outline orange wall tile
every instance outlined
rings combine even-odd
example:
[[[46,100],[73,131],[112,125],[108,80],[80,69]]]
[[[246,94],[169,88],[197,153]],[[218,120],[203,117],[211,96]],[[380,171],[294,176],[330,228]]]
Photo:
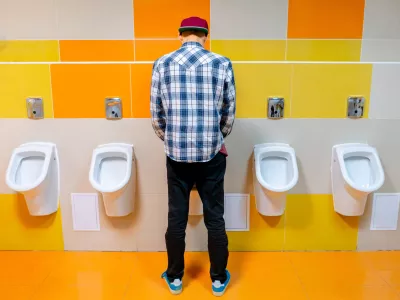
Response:
[[[132,95],[132,118],[150,118],[150,90],[152,70],[152,64],[136,64],[131,66],[131,73]]]
[[[134,61],[134,44],[133,40],[60,40],[60,55],[61,61]]]
[[[51,70],[52,86],[54,106],[54,118],[105,118],[105,106],[104,102],[106,97],[120,97],[123,104],[123,117],[131,117],[130,71],[130,65],[118,65],[108,64],[100,65],[96,64],[92,65],[77,65],[73,64],[69,65],[52,65]]]
[[[172,52],[176,50],[181,46],[181,42],[178,40],[135,40],[136,55],[135,59],[139,61],[150,61],[155,60],[164,55],[168,53]],[[210,44],[208,40],[205,45],[205,48],[209,50],[210,48]]]
[[[362,38],[365,0],[337,0],[333,1],[329,0],[289,0],[288,38],[319,38],[358,39]]]
[[[187,1],[185,0],[172,0],[168,1],[162,0],[134,0],[134,22],[135,38],[170,38],[178,36],[178,30],[182,19],[193,16],[197,16],[205,19],[210,20],[210,0]]]

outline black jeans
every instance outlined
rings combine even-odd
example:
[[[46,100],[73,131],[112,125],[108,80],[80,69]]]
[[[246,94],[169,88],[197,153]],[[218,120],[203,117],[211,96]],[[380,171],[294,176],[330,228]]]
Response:
[[[211,265],[210,270],[210,276],[213,281],[218,280],[223,283],[226,279],[226,270],[229,253],[228,250],[228,240],[225,229],[224,212],[224,179],[226,168],[226,157],[219,152],[211,161],[203,163],[188,163],[176,162],[167,157],[168,195],[169,200],[168,227],[165,237],[168,256],[168,264],[167,275],[170,280],[181,279],[184,273],[184,260],[186,228],[188,220],[190,193],[195,183],[203,204],[204,221],[208,232],[208,248],[210,261]]]

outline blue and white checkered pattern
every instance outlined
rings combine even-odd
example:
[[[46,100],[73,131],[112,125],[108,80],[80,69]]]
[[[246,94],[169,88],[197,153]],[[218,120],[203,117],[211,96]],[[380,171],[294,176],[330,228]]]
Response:
[[[226,136],[231,132],[235,117],[235,100],[236,96],[234,76],[232,65],[229,59],[205,50],[198,42],[186,42],[178,50],[162,57],[155,62],[153,69],[151,92],[151,105],[152,125],[158,137],[164,141],[166,155],[176,161],[189,163],[210,161],[220,150]]]

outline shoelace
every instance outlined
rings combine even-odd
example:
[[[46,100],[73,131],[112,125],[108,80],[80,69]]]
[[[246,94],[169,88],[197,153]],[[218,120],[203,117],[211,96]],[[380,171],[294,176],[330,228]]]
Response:
[[[222,283],[218,280],[214,281],[212,284],[215,288],[219,288],[224,286],[224,284],[220,284]]]
[[[181,280],[177,279],[175,279],[171,284],[177,287],[179,287],[181,284]]]

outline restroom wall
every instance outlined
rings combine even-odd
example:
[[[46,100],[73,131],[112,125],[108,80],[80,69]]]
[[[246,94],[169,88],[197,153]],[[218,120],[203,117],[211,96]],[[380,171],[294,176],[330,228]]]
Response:
[[[231,250],[248,251],[353,250],[400,249],[400,231],[370,231],[371,200],[363,217],[357,218],[341,217],[333,211],[330,181],[330,159],[333,144],[349,142],[365,142],[377,148],[385,169],[386,181],[380,192],[400,192],[399,134],[400,120],[398,97],[400,90],[400,2],[396,0],[325,0],[200,0],[194,4],[181,0],[123,0],[117,1],[95,0],[24,0],[14,1],[0,0],[0,250],[22,250],[163,251],[167,216],[167,195],[165,161],[162,143],[154,136],[149,117],[149,89],[152,63],[156,58],[179,47],[176,37],[181,18],[197,15],[210,20],[211,33],[206,48],[232,58],[237,86],[237,120],[232,134],[226,141],[229,154],[226,181],[226,193],[252,193],[252,152],[254,144],[266,142],[285,142],[295,148],[300,172],[298,185],[290,191],[285,215],[281,217],[261,217],[257,212],[251,197],[250,232],[229,232]],[[131,216],[116,219],[108,218],[100,204],[101,232],[73,232],[70,193],[95,193],[90,185],[88,175],[92,151],[97,145],[109,142],[124,142],[134,144],[137,161],[138,188],[135,213]],[[23,200],[5,185],[5,173],[12,150],[25,142],[38,140],[56,142],[59,151],[61,167],[61,182],[60,211],[52,217],[30,217]],[[187,250],[207,250],[207,236],[201,217],[190,218],[187,234]],[[346,100],[349,95],[364,95],[368,102],[363,120],[346,120]],[[104,119],[104,97],[119,96],[123,102],[123,121],[108,121]],[[285,100],[285,119],[277,121],[266,120],[266,99],[270,96],[283,96]],[[34,121],[26,118],[25,99],[30,96],[42,96],[45,104],[45,119]]]

